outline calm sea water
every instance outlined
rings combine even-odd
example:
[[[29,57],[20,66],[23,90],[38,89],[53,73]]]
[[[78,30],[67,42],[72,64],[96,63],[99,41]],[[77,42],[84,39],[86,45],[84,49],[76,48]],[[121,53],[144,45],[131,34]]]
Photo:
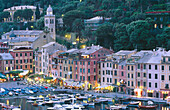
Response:
[[[47,110],[48,107],[51,107],[49,106],[38,106],[36,107],[31,105],[31,103],[27,103],[27,99],[23,98],[14,98],[10,99],[3,99],[5,100],[1,99],[0,102],[7,103],[9,102],[10,105],[14,104],[12,105],[18,105],[16,106],[21,105],[22,110]],[[105,110],[105,107],[110,105],[106,104],[101,104],[99,105],[95,105],[94,108],[88,108],[84,110]],[[159,105],[157,109],[154,110],[170,110],[170,106],[166,106],[162,104],[157,104]],[[138,108],[128,108],[128,110],[141,110]],[[143,103],[145,103],[144,101]],[[0,109],[1,110],[1,107]]]

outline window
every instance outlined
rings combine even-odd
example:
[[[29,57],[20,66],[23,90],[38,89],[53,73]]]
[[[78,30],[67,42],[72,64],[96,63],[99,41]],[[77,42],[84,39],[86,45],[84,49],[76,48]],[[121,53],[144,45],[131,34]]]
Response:
[[[96,80],[96,76],[94,76],[94,80]]]
[[[128,70],[130,70],[130,67],[128,65]]]
[[[83,69],[83,73],[85,73],[85,69]]]
[[[94,66],[96,64],[95,60],[94,62]]]
[[[6,64],[8,64],[8,61],[6,61]]]
[[[18,57],[18,53],[16,53],[16,57]]]
[[[72,71],[72,66],[70,66],[70,71]]]
[[[133,74],[131,74],[131,78],[133,78]]]
[[[104,64],[103,62],[103,66],[104,68]]]
[[[88,65],[90,65],[90,62],[88,62]]]
[[[88,76],[88,81],[90,81],[90,76]]]
[[[144,64],[144,69],[146,69],[146,64]]]
[[[164,80],[164,75],[161,75],[161,80]]]
[[[32,63],[32,59],[30,59],[30,63]]]
[[[140,81],[138,81],[138,87],[140,87]]]
[[[16,66],[16,69],[18,69],[18,66]]]
[[[151,69],[151,65],[149,65],[149,69]]]
[[[25,70],[27,67],[27,65],[25,65]]]
[[[170,80],[170,74],[169,76],[169,82]]]
[[[133,80],[131,83],[131,86],[133,86]]]
[[[32,56],[32,53],[30,53],[30,56]]]
[[[138,69],[140,69],[140,64],[138,64]]]
[[[65,78],[67,78],[67,74],[65,74]]]
[[[20,56],[22,56],[22,53],[20,53]]]
[[[32,65],[30,65],[30,68],[32,68]],[[51,71],[51,68],[50,69]]]
[[[149,82],[149,87],[151,87],[151,82]]]
[[[130,74],[128,72],[128,78],[130,78]]]
[[[62,72],[60,72],[60,76],[62,76]]]
[[[88,69],[88,73],[90,73],[90,69]]]
[[[20,65],[22,62],[22,60],[20,60]]]
[[[110,68],[112,66],[111,62],[110,64]]]
[[[117,71],[115,69],[114,74],[116,77],[117,75]]]
[[[103,77],[103,82],[105,82],[105,77]]]
[[[144,87],[146,87],[146,82],[143,82]]]
[[[151,73],[149,73],[149,79],[151,79]]]
[[[157,88],[157,83],[155,83],[155,88]]]
[[[115,84],[117,84],[117,79],[115,79]]]
[[[48,24],[48,19],[46,19],[46,24]]]
[[[111,71],[111,75],[113,75],[113,71]]]
[[[105,71],[103,69],[103,75],[105,75]]]
[[[122,64],[121,69],[123,69],[123,65]]]
[[[133,66],[131,66],[131,70],[133,71]]]
[[[138,73],[138,77],[140,77],[140,73]]]
[[[82,76],[80,76],[80,80],[82,80]]]
[[[170,56],[168,59],[168,62],[170,62]]]
[[[158,79],[158,75],[156,73],[155,75],[155,79]]]
[[[112,83],[112,78],[110,78],[110,83]]]
[[[10,64],[12,64],[12,60],[11,59]]]
[[[130,81],[128,81],[128,86],[130,86]]]
[[[108,62],[107,64],[107,68],[109,66]]]
[[[82,73],[82,68],[80,68],[80,72]]]
[[[25,56],[27,56],[27,53],[25,53]]]
[[[162,64],[162,70],[164,70],[164,66]]]
[[[83,62],[83,65],[85,65],[85,62]]]
[[[143,77],[146,77],[146,73],[145,74],[144,72]]]
[[[120,72],[122,73],[122,76],[124,76],[124,72]]]
[[[155,70],[157,70],[157,65],[155,65]]]
[[[169,67],[169,72],[170,70],[170,65]]]
[[[77,80],[78,76],[76,73],[76,78]]]
[[[107,82],[109,82],[109,78],[107,78]]]

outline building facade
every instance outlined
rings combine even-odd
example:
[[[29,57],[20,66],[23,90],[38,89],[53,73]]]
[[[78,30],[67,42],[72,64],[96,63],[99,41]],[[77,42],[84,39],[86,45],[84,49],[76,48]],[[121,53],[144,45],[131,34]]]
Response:
[[[9,53],[0,53],[0,72],[4,74],[9,72],[10,71],[14,69],[14,60],[13,56]]]
[[[14,49],[10,51],[11,55],[14,57],[14,61],[15,65],[14,69],[18,69],[29,70],[30,73],[34,72],[33,71],[33,49],[31,47],[27,46],[19,46],[14,48],[12,48]]]

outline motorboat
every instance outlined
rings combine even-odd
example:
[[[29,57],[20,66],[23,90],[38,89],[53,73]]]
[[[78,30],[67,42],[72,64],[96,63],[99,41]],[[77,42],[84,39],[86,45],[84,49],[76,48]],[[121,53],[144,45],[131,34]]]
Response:
[[[158,107],[158,105],[139,105],[139,108],[146,109],[154,109]]]
[[[31,96],[26,99],[28,100],[36,100],[38,98]]]

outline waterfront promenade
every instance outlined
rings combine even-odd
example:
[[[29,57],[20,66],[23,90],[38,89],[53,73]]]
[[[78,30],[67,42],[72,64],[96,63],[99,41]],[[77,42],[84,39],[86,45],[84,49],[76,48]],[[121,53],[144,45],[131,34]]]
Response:
[[[87,94],[91,94],[95,96],[100,96],[113,98],[117,99],[115,98],[132,98],[133,100],[137,100],[146,101],[151,100],[155,102],[161,103],[165,103],[166,101],[160,98],[146,97],[139,97],[132,95],[125,94],[112,92],[106,93],[97,93],[93,91],[87,91],[79,90],[65,89],[61,89],[60,87],[56,87],[58,88],[54,90],[57,91],[64,91],[68,93],[72,93]],[[0,88],[8,88],[6,89],[13,88],[24,88],[28,86],[29,85],[17,85],[17,81],[13,82],[8,82],[0,83]],[[25,82],[23,81],[19,81],[19,83]]]

